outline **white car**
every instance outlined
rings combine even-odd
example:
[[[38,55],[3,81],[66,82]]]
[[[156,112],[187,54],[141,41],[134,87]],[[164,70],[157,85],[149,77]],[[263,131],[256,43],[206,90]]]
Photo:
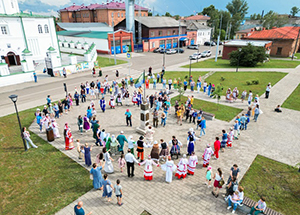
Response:
[[[166,49],[166,54],[176,54],[176,50],[174,49]]]
[[[201,57],[205,57],[203,58],[207,57],[210,57],[211,55],[211,51],[209,50],[207,51],[205,51],[201,53]]]
[[[189,56],[189,59],[192,60],[200,59],[201,57],[201,53],[194,53],[194,54]]]

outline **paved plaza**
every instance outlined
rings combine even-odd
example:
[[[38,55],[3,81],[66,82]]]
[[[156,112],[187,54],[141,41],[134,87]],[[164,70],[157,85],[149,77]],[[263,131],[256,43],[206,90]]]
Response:
[[[174,176],[171,184],[165,183],[165,172],[159,167],[154,167],[154,181],[145,181],[143,177],[144,167],[135,166],[135,174],[134,178],[128,178],[126,172],[121,173],[117,163],[118,156],[113,156],[115,173],[110,175],[109,178],[113,184],[120,178],[124,193],[123,198],[124,205],[119,207],[113,193],[113,202],[106,202],[102,197],[102,191],[91,190],[57,213],[63,215],[74,214],[73,209],[75,204],[81,199],[84,203],[85,212],[93,211],[93,214],[140,214],[145,210],[152,214],[162,215],[167,214],[228,214],[232,212],[225,210],[227,206],[221,195],[216,199],[211,193],[212,189],[204,185],[206,169],[202,167],[202,161],[201,157],[207,143],[213,144],[215,137],[221,134],[222,129],[228,129],[233,125],[233,121],[227,122],[215,119],[207,122],[206,135],[196,142],[195,151],[199,161],[194,176],[189,176],[183,180],[177,180]],[[226,149],[225,153],[220,153],[220,160],[211,159],[210,165],[215,173],[217,168],[221,167],[227,180],[231,166],[236,162],[239,166],[242,178],[256,155],[260,154],[294,166],[299,160],[300,148],[296,146],[300,137],[299,128],[300,115],[298,111],[283,109],[283,113],[277,114],[273,110],[277,104],[281,104],[293,91],[300,82],[300,68],[291,70],[287,70],[288,74],[273,87],[269,99],[264,99],[264,95],[261,96],[260,105],[263,112],[259,117],[257,122],[251,121],[247,131],[242,131],[239,140],[235,140],[232,149]],[[120,106],[113,110],[108,108],[105,114],[101,112],[98,103],[96,103],[97,117],[100,122],[101,129],[105,129],[107,133],[118,135],[122,129],[126,136],[132,135],[136,141],[140,135],[135,132],[139,124],[140,109],[131,104],[129,108],[133,115],[133,127],[127,127],[125,121],[125,111],[128,107]],[[154,140],[163,139],[168,142],[174,134],[183,144],[182,153],[186,153],[187,147],[187,132],[191,127],[196,128],[194,124],[184,122],[182,126],[176,125],[176,120],[173,106],[168,117],[166,127],[159,126],[155,129]],[[57,120],[62,136],[64,123],[68,122],[72,130],[74,140],[80,139],[82,144],[87,143],[95,146],[91,131],[81,135],[77,130],[77,116],[86,114],[86,110],[91,101],[86,102],[77,107],[75,105],[70,112]],[[76,149],[65,151],[63,137],[50,143],[55,147],[88,170],[83,161],[79,161]],[[226,103],[222,97],[221,104],[246,109],[248,104],[238,101],[231,104]],[[95,159],[96,155],[101,151],[102,147],[93,146],[92,155],[92,163]],[[30,129],[46,140],[45,134],[39,134],[37,124],[33,123]],[[192,93],[197,98],[215,102],[202,93]],[[147,90],[147,94],[153,94],[154,90]],[[150,152],[150,147],[145,152],[146,157]],[[175,90],[171,97],[178,95]],[[190,91],[184,95],[193,95]],[[108,105],[109,97],[105,96]],[[175,160],[176,165],[180,160]],[[247,189],[244,193],[247,197]],[[92,184],[91,180],[86,182]],[[221,193],[226,189],[222,188]],[[239,209],[236,214],[240,214]],[[125,152],[127,147],[125,143]]]

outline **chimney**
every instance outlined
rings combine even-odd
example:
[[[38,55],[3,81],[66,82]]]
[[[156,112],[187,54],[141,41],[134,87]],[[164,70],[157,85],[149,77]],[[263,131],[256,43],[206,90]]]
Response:
[[[275,26],[273,27],[272,28],[272,29],[276,29],[278,27]]]

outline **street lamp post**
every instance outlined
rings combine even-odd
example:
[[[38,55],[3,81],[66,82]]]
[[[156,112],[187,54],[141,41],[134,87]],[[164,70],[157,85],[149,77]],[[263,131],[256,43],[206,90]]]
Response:
[[[163,58],[163,67],[165,64],[165,55],[166,49],[164,49]]]
[[[21,135],[23,142],[25,151],[27,151],[27,149],[25,141],[22,134],[22,128],[19,116],[17,107],[16,103],[17,101],[18,95],[12,94],[14,95],[10,95],[9,97],[12,101],[14,104],[17,116],[18,121],[21,134]]]
[[[190,57],[190,61],[189,74],[189,80],[190,80],[191,74],[191,65],[192,59]],[[190,81],[189,82],[190,85]]]
[[[116,59],[116,49],[115,45],[116,47],[115,42],[115,38],[114,23],[114,13],[112,13],[112,20],[113,34],[113,42],[114,50],[113,48],[114,52],[114,60],[115,66],[117,64]]]
[[[198,54],[197,57],[197,62],[198,64],[198,60],[199,52],[200,44],[196,45],[198,46],[197,53]]]
[[[236,71],[237,72],[238,72],[239,64],[241,52],[241,48],[238,49],[239,52],[237,53],[239,53],[238,58],[237,66]]]

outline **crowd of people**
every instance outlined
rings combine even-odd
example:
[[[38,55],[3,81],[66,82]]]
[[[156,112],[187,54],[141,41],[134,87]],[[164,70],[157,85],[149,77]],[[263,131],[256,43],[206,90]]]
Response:
[[[37,109],[35,116],[41,132],[45,130],[53,130],[54,138],[60,138],[59,127],[55,120],[72,110],[73,106],[90,101],[85,114],[79,115],[77,119],[78,130],[81,135],[85,132],[92,131],[92,135],[95,140],[95,145],[102,147],[92,164],[91,153],[93,146],[86,143],[81,145],[80,140],[76,140],[76,148],[79,160],[84,160],[86,166],[91,167],[90,172],[94,188],[104,191],[102,195],[110,201],[114,190],[118,205],[122,205],[122,197],[123,193],[119,178],[114,186],[109,179],[109,174],[115,172],[113,163],[116,161],[122,173],[126,166],[128,178],[134,177],[134,163],[144,167],[144,180],[153,180],[154,166],[159,167],[166,172],[165,180],[168,184],[172,182],[174,171],[176,179],[185,179],[188,175],[193,176],[201,156],[203,165],[206,170],[205,183],[209,188],[213,186],[212,194],[217,198],[220,190],[225,184],[226,189],[225,199],[228,203],[228,209],[233,208],[233,214],[244,198],[243,187],[238,185],[239,171],[238,167],[235,163],[230,171],[230,175],[226,183],[221,168],[213,168],[210,164],[211,158],[219,159],[219,151],[224,152],[226,148],[232,148],[234,140],[238,140],[241,130],[247,130],[251,115],[255,122],[261,112],[259,108],[259,99],[257,95],[252,103],[252,94],[249,90],[248,102],[249,106],[247,112],[237,116],[232,126],[228,130],[222,129],[220,136],[216,136],[213,145],[207,144],[202,155],[196,154],[195,145],[205,133],[206,127],[206,120],[201,109],[197,110],[193,108],[194,96],[188,96],[187,101],[180,104],[176,101],[174,107],[177,121],[181,126],[184,122],[194,124],[195,128],[190,128],[186,135],[187,144],[185,153],[183,144],[173,135],[168,142],[160,138],[159,144],[153,137],[156,128],[158,128],[159,117],[161,118],[160,125],[164,127],[171,112],[171,100],[169,96],[169,91],[178,87],[179,81],[170,79],[168,83],[164,77],[164,72],[152,75],[152,67],[149,72],[145,85],[149,89],[150,79],[153,79],[153,88],[156,89],[157,83],[162,82],[162,90],[153,94],[143,97],[143,89],[140,87],[132,92],[128,91],[129,85],[133,86],[134,80],[130,77],[122,79],[120,84],[115,79],[110,83],[106,75],[102,81],[81,83],[80,87],[74,89],[74,94],[68,93],[64,100],[53,104],[50,94],[46,97],[47,103],[42,111]],[[118,135],[111,134],[101,127],[97,118],[96,103],[98,99],[100,110],[105,114],[107,95],[109,108],[114,109],[118,106],[138,106],[144,101],[148,103],[152,112],[153,120],[153,126],[148,126],[145,136],[140,136],[136,141],[130,134],[126,137],[122,130]],[[190,78],[189,82],[192,92],[196,89],[205,93],[211,97],[215,89],[214,84],[204,82],[202,86],[200,76],[196,83]],[[73,137],[70,127],[67,122],[64,127],[65,151],[74,149]],[[236,100],[240,94],[236,87],[232,92],[229,88],[225,98]],[[125,113],[127,127],[132,125],[132,113],[128,108]],[[246,98],[247,92],[243,91],[241,98],[242,102]],[[178,159],[182,155],[177,164],[172,160],[174,156]],[[145,155],[146,148],[151,148],[149,155]],[[188,83],[184,80],[183,85],[185,91]],[[81,202],[73,210],[82,208]],[[124,153],[125,143],[128,149],[126,154]],[[200,134],[196,135],[197,128],[200,128]],[[120,75],[116,71],[116,78]],[[28,139],[28,143],[35,145]],[[102,171],[106,172],[103,176]],[[258,209],[257,205],[254,210]]]

